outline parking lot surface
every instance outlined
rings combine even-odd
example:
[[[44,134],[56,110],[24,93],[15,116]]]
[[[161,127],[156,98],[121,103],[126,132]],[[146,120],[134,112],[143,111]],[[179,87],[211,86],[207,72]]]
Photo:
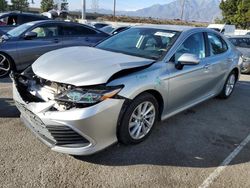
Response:
[[[103,151],[92,156],[84,157],[75,157],[58,153],[52,151],[39,141],[34,136],[23,124],[19,119],[19,113],[15,107],[12,98],[12,94],[11,83],[9,79],[0,80],[0,178],[0,187],[8,187],[12,188],[17,187],[197,187],[201,186],[208,177],[212,175],[221,164],[242,142],[250,133],[250,75],[243,75],[238,83],[234,92],[231,98],[227,100],[211,99],[158,124],[148,139],[144,142],[135,146],[127,146],[116,144]],[[250,187],[250,143],[246,142],[244,146],[223,170],[213,179],[206,184],[209,187]]]

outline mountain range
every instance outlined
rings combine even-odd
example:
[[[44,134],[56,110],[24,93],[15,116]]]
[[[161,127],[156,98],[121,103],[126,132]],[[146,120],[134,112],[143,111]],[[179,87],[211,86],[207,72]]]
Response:
[[[217,18],[221,18],[221,11],[219,7],[221,0],[185,0],[185,2],[184,6],[182,6],[184,0],[174,0],[174,1],[166,4],[160,5],[161,4],[156,4],[152,6],[134,11],[117,11],[117,15],[135,16],[138,17],[149,17],[163,19],[181,19],[182,9],[182,7],[184,7],[183,12],[183,19],[187,21],[211,22]],[[112,10],[100,9],[97,10],[98,13],[107,14],[113,14]],[[93,10],[89,9],[86,11],[90,12],[94,12]]]

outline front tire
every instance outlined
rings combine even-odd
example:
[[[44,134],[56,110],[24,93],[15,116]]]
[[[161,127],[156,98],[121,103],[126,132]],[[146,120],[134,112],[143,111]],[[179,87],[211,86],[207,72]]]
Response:
[[[11,61],[9,57],[8,58],[5,54],[1,54],[0,52],[0,78],[2,78],[7,77],[13,68],[12,62]]]
[[[236,72],[234,71],[232,71],[229,75],[221,92],[218,97],[222,99],[226,99],[230,97],[234,90],[237,79]]]
[[[120,142],[127,145],[132,144],[136,144],[141,142],[147,138],[150,134],[158,118],[159,112],[159,106],[157,101],[154,96],[148,93],[143,93],[134,99],[130,105],[129,105],[124,114],[118,127],[117,135],[118,137],[119,142]]]

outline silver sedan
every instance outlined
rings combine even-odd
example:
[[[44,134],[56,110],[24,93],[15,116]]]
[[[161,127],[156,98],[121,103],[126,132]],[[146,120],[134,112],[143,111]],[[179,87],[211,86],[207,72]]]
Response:
[[[90,155],[107,147],[118,141],[124,144],[136,144],[141,142],[149,136],[157,121],[165,119],[215,96],[225,99],[231,95],[240,73],[239,64],[240,55],[228,40],[218,33],[209,29],[172,26],[137,26],[129,29],[103,41],[95,47],[71,47],[50,52],[42,56],[29,68],[22,73],[12,75],[14,96],[17,106],[21,113],[21,117],[25,125],[31,129],[41,140],[55,151],[75,155]]]

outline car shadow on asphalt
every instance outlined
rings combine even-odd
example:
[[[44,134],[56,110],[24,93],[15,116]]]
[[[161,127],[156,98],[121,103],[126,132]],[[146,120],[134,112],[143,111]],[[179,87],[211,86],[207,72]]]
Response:
[[[250,98],[249,86],[243,86],[242,83],[249,84],[249,82],[242,82],[236,86],[236,90],[228,100],[222,100],[215,98],[205,102],[157,124],[149,138],[137,145],[129,146],[121,144],[116,144],[100,152],[90,156],[74,156],[75,159],[85,162],[107,166],[148,165],[156,165],[188,167],[202,168],[217,167],[246,137],[250,132],[250,116],[246,116],[243,112],[249,111]],[[245,161],[239,161],[236,163],[245,163],[250,161],[250,155],[244,158]]]
[[[250,82],[246,81],[239,81],[238,84],[242,84],[250,87]]]
[[[20,116],[20,112],[17,109],[13,100],[14,99],[8,98],[0,98],[0,118],[18,118]]]

